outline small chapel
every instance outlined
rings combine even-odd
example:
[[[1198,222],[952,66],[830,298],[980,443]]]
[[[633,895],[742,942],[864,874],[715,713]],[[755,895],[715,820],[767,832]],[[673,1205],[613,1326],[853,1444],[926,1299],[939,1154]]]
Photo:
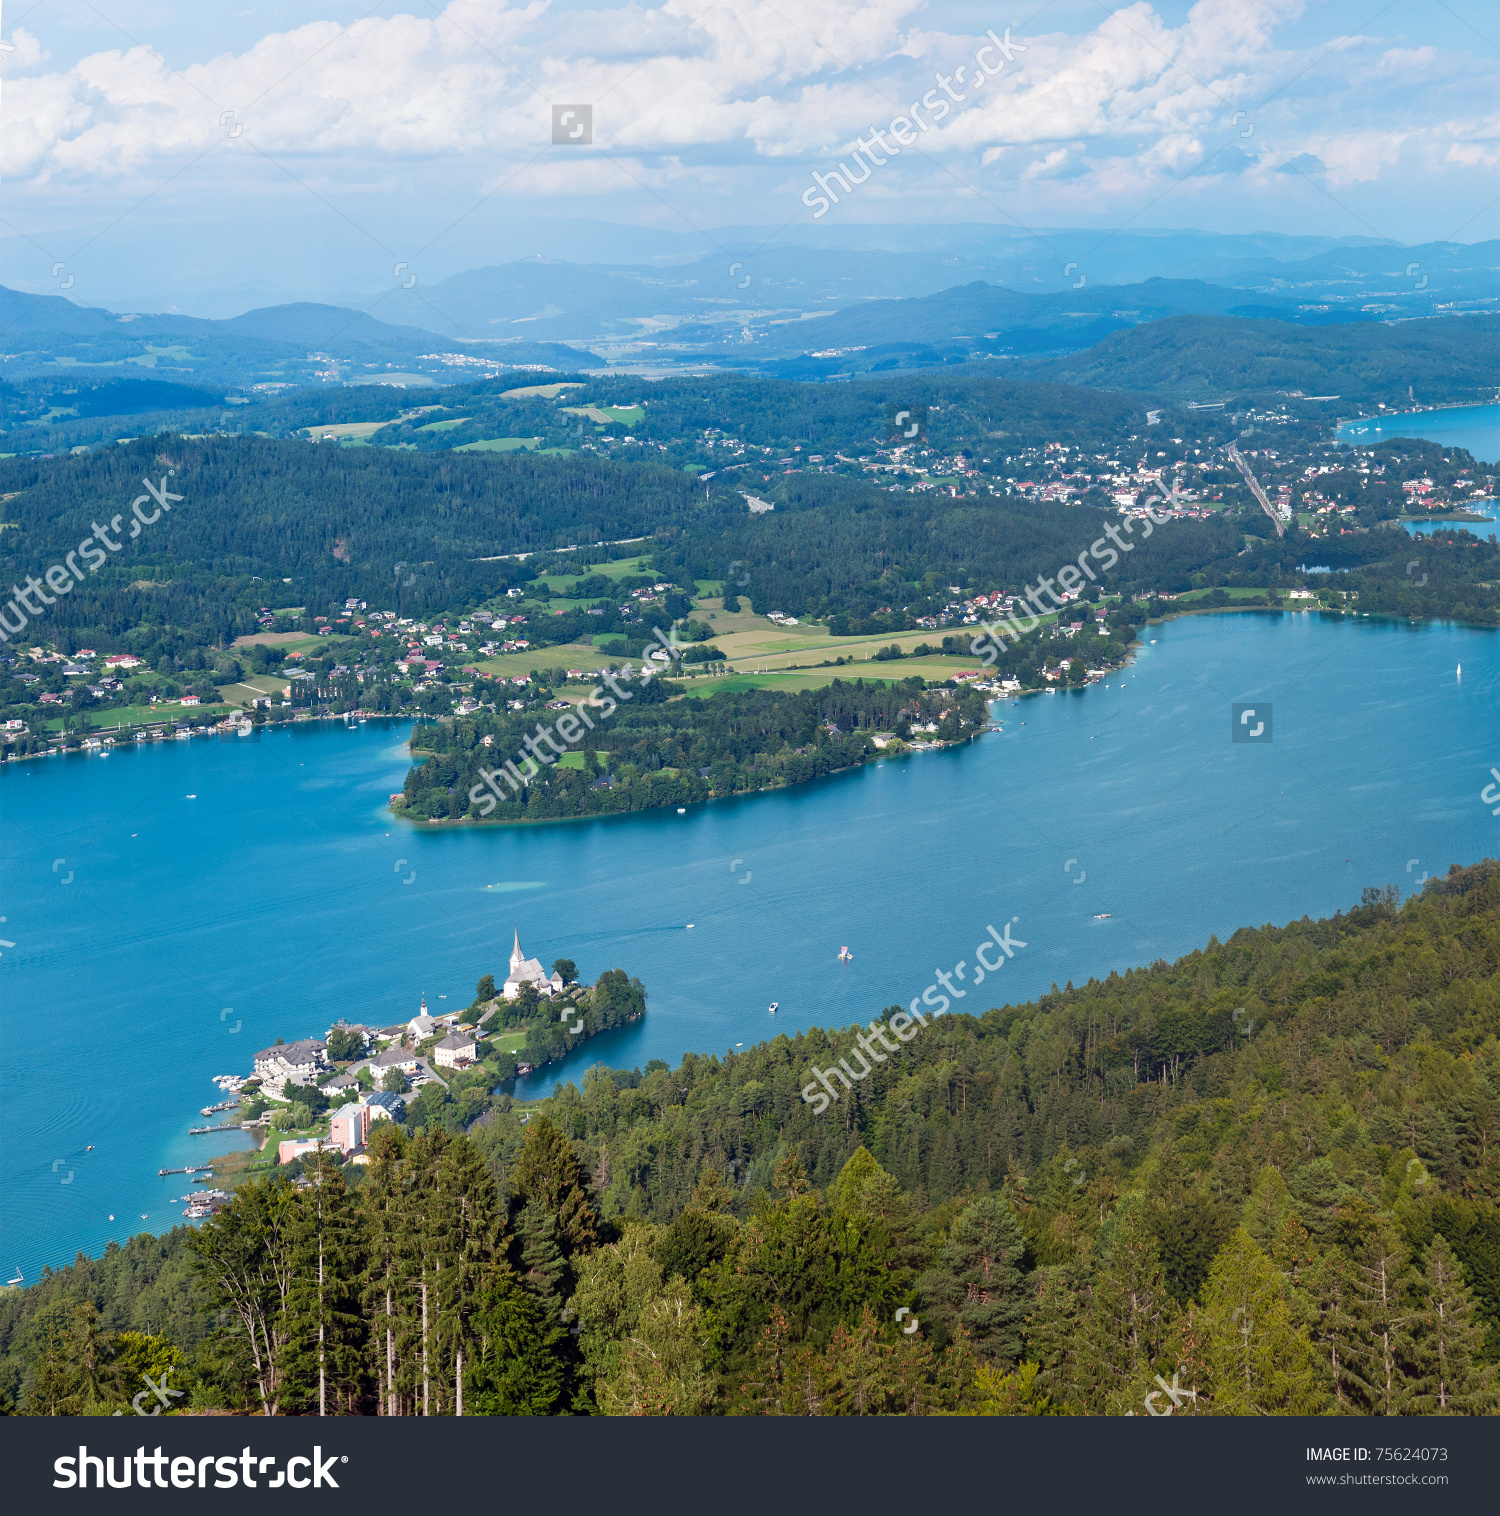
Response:
[[[522,985],[528,983],[534,986],[539,995],[548,996],[561,993],[565,987],[561,976],[555,971],[548,976],[539,960],[526,958],[519,941],[518,928],[515,933],[513,949],[510,958],[509,972],[503,987],[503,993],[506,998],[513,998],[518,992]]]

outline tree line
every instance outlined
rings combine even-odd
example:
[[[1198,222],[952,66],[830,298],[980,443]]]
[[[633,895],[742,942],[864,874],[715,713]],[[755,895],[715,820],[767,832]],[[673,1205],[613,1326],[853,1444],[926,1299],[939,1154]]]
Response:
[[[851,1058],[854,1031],[809,1031],[740,1051],[589,1074],[525,1110],[502,1100],[465,1134],[383,1123],[363,1168],[314,1160],[297,1179],[256,1180],[204,1228],[133,1239],[0,1298],[0,1388],[27,1413],[116,1409],[146,1363],[172,1368],[192,1407],[339,1414],[708,1413],[754,1414],[1148,1414],[1159,1374],[1182,1387],[1177,1414],[1493,1414],[1500,1406],[1500,868],[1489,862],[1431,881],[1404,905],[1393,888],[1367,890],[1362,905],[1327,919],[1239,931],[1179,960],[1055,990],[1031,1003],[938,1019],[819,1116],[801,1094],[812,1068]]]

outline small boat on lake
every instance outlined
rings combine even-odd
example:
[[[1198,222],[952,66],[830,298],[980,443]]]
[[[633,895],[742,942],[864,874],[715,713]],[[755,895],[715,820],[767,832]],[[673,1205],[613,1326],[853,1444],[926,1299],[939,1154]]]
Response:
[[[839,960],[845,962],[852,961],[852,954],[847,945],[841,947],[837,956]]]
[[[778,1009],[779,1005],[779,1002],[771,1002],[768,1008],[768,1013],[774,1015]]]
[[[1093,919],[1111,919],[1113,913],[1096,913]]]

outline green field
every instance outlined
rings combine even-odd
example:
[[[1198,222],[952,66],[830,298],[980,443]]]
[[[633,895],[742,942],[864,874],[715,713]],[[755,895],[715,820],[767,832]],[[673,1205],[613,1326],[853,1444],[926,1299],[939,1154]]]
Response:
[[[497,1033],[488,1040],[488,1046],[492,1049],[514,1055],[520,1052],[525,1044],[527,1033],[523,1030]]]
[[[90,729],[105,730],[123,726],[146,725],[161,725],[190,715],[196,717],[209,716],[220,719],[232,712],[236,707],[221,704],[205,705],[185,709],[175,704],[139,705],[87,711]],[[48,730],[57,731],[61,729],[63,717],[47,721]]]

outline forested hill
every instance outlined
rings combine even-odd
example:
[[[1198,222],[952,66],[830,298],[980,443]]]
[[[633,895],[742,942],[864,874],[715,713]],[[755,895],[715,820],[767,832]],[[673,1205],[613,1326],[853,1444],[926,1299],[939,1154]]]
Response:
[[[381,1128],[368,1170],[313,1170],[306,1188],[262,1180],[201,1231],[137,1239],[0,1298],[0,1388],[30,1413],[104,1411],[123,1404],[142,1369],[169,1366],[190,1407],[315,1412],[320,1365],[333,1413],[453,1414],[461,1382],[465,1412],[1145,1414],[1159,1373],[1189,1393],[1177,1414],[1490,1414],[1500,1403],[1500,867],[1489,861],[1431,881],[1404,905],[1390,886],[1330,919],[1244,929],[1181,959],[1054,991],[1033,1003],[935,1019],[872,1067],[847,1033],[806,1032],[744,1051],[626,1072],[597,1069],[528,1112],[502,1111],[465,1137]],[[820,1115],[803,1091],[837,1060],[872,1070]],[[900,1327],[900,1306],[914,1306],[919,1331]]]
[[[1096,386],[1109,390],[1148,391],[1175,401],[1219,401],[1269,395],[1335,396],[1342,413],[1383,402],[1388,405],[1473,403],[1493,399],[1500,351],[1500,322],[1481,316],[1380,324],[1372,322],[1309,328],[1275,320],[1246,320],[1214,315],[1181,315],[1109,335],[1088,351],[1036,365],[1035,375],[1057,383]]]

